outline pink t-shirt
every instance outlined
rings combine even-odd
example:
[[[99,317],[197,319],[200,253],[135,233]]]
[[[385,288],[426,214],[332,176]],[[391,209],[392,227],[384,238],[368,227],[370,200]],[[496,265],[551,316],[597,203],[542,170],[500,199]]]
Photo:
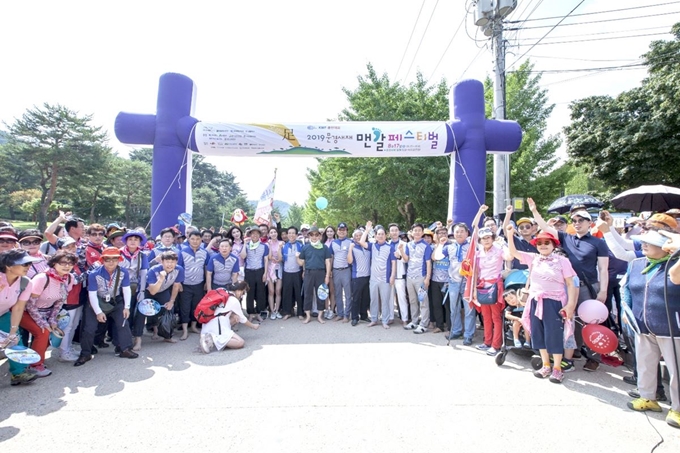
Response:
[[[477,255],[478,263],[478,280],[487,280],[491,281],[499,278],[503,269],[504,261],[504,248],[495,243],[494,243],[491,248],[486,252],[482,246],[478,247]]]
[[[65,290],[67,295],[72,288],[74,279],[71,276],[68,280],[69,284],[64,285],[60,282],[54,279],[50,279],[50,283],[46,286],[46,280],[50,277],[45,273],[41,273],[32,278],[33,290],[33,294],[37,294],[38,298],[35,302],[35,308],[49,308],[53,306],[56,301],[61,301],[64,295],[63,290]],[[29,304],[33,304],[32,300]]]
[[[21,278],[17,278],[15,282],[10,286],[8,283],[5,273],[0,273],[0,316],[6,314],[19,300],[28,301],[32,291],[32,285],[30,281],[24,290],[20,295]]]
[[[520,263],[530,266],[530,296],[540,295],[545,294],[548,298],[558,300],[566,300],[566,293],[565,278],[574,277],[576,274],[571,264],[567,258],[553,254],[545,258],[539,254],[519,251],[521,256]]]

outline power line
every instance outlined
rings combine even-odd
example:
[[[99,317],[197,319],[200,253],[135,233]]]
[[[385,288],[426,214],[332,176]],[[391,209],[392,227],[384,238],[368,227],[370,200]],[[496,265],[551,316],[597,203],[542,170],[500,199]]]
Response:
[[[482,47],[481,46],[478,52],[458,78],[456,83],[462,79],[465,74],[476,60],[487,47],[486,45]]]
[[[441,56],[430,76],[427,80],[430,80],[434,75],[439,66],[454,40],[466,19],[467,19],[468,13],[466,12],[461,22],[456,29],[452,37]]]
[[[602,11],[575,14],[570,17],[589,16],[587,15],[603,14],[612,12],[616,12],[646,8],[661,6],[663,6],[680,3],[680,1],[673,1],[664,3],[649,5],[645,5],[634,7],[623,8],[619,9]],[[539,21],[544,20],[557,19],[562,16],[554,16],[550,17],[531,19],[524,19],[523,23],[524,22],[529,21]],[[520,22],[519,20],[517,21],[508,21],[505,23],[516,23]]]
[[[572,43],[587,42],[608,40],[619,39],[626,39],[640,37],[653,36],[666,35],[671,33],[669,32],[663,32],[661,33],[657,33],[643,34],[623,36],[617,37],[595,38],[588,39],[582,40],[576,40],[553,42],[540,42],[540,40],[533,44],[529,51],[536,45],[546,45],[561,44]],[[525,53],[523,56],[527,54]]]
[[[561,23],[575,11],[579,7],[585,2],[585,0],[581,0],[571,11],[561,18],[559,22],[556,24],[535,43],[523,54],[510,65],[504,69],[504,73],[509,68],[513,66],[519,61],[537,45],[549,34]]]
[[[413,26],[412,31],[403,54],[396,73],[395,74],[395,81],[397,80],[399,71],[400,71],[402,65],[408,49],[412,38],[414,34],[417,25],[422,11],[425,4],[425,0],[423,0],[417,17]]]
[[[411,69],[417,57],[418,53],[423,41],[426,34],[429,28],[429,26],[436,10],[439,2],[439,0],[437,0],[428,20],[427,24],[415,53],[412,60],[411,65],[410,65],[405,77],[404,78],[405,83],[407,79]]]
[[[554,56],[530,55],[529,58],[542,58],[549,59],[570,60],[577,61],[600,62],[607,62],[624,61],[628,61],[630,62],[635,61],[639,61],[639,58],[631,59],[593,59],[573,58]]]
[[[560,39],[576,37],[595,36],[603,35],[607,34],[624,33],[639,31],[653,30],[657,30],[662,29],[669,30],[672,28],[673,24],[665,26],[648,27],[636,29],[621,30],[601,32],[574,35],[564,36],[552,36],[545,39]],[[537,38],[520,38],[522,39],[517,39],[517,41],[535,40]]]
[[[630,17],[617,18],[583,22],[578,22],[563,24],[559,23],[555,25],[549,25],[530,27],[523,28],[523,30],[535,29],[546,28],[550,27],[554,28],[559,25],[563,26],[584,25],[589,24],[609,22],[623,20],[641,19],[642,18],[662,16],[667,15],[676,14],[680,13],[680,11],[673,11],[675,12],[670,12],[647,15]],[[518,28],[509,28],[505,30],[511,31],[518,30]]]

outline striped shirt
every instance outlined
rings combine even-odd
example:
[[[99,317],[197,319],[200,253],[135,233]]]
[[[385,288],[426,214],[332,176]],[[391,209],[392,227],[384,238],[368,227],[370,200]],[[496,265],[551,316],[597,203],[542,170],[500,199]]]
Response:
[[[464,260],[470,246],[469,239],[467,239],[462,245],[455,241],[447,245],[443,250],[444,255],[449,258],[449,277],[451,281],[458,282],[462,281],[463,277],[459,273],[462,261]]]
[[[352,242],[346,238],[342,240],[339,239],[333,240],[329,247],[331,252],[333,256],[332,268],[346,268],[349,266],[347,262],[347,256],[349,251],[349,247]]]
[[[302,243],[296,241],[296,242],[292,244],[288,242],[283,246],[282,253],[284,262],[283,263],[283,271],[287,273],[296,273],[301,270],[301,266],[298,264],[296,254],[301,252],[303,246]]]
[[[126,253],[122,253],[124,260],[119,264],[121,268],[124,268],[128,270],[131,283],[139,283],[141,270],[148,270],[149,266],[148,257],[139,248],[134,255],[130,256]]]
[[[269,249],[268,245],[259,242],[257,247],[253,249],[250,244],[243,246],[246,247],[246,252],[245,269],[252,270],[256,270],[264,268],[264,263],[265,257],[269,256]]]
[[[389,282],[392,272],[392,262],[396,259],[394,253],[392,245],[385,243],[381,244],[375,243],[369,244],[371,251],[371,281]]]
[[[396,279],[401,279],[405,278],[406,274],[406,264],[402,258],[397,259],[396,270]],[[400,240],[394,241],[390,240],[389,243],[393,245],[395,254],[400,244],[404,244],[403,245],[406,250],[407,242]]]
[[[177,265],[173,271],[167,274],[165,280],[156,294],[164,291],[169,288],[175,283],[184,283],[184,270],[181,266]],[[152,266],[148,273],[147,284],[149,286],[158,282],[160,272],[164,270],[162,264]]]
[[[355,245],[352,250],[353,261],[352,266],[352,278],[366,277],[370,276],[371,260],[371,253],[370,249],[364,249],[358,242],[354,242]]]
[[[444,254],[440,259],[436,259],[433,253],[432,276],[432,281],[441,283],[445,283],[449,281],[449,272],[450,262],[448,254]],[[445,244],[442,248],[442,253],[447,248],[449,244]]]
[[[213,273],[212,280],[214,284],[222,286],[232,281],[232,274],[240,272],[240,266],[238,257],[232,254],[225,258],[220,254],[215,254],[210,257],[207,264],[207,271]]]
[[[408,243],[405,249],[406,253],[409,257],[407,273],[407,277],[411,279],[418,279],[427,275],[427,262],[431,260],[432,247],[422,239],[417,242],[413,241]]]
[[[180,250],[178,264],[179,265],[184,268],[185,275],[184,284],[189,285],[195,285],[203,283],[205,279],[205,269],[208,258],[208,252],[204,249],[199,248],[196,252],[188,245],[183,245]]]

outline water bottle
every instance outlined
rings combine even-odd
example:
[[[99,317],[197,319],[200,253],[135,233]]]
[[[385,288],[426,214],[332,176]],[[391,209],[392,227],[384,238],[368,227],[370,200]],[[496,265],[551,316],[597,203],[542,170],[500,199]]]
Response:
[[[427,290],[425,289],[424,284],[421,284],[420,288],[418,290],[418,295],[417,295],[419,302],[423,302],[427,294]]]

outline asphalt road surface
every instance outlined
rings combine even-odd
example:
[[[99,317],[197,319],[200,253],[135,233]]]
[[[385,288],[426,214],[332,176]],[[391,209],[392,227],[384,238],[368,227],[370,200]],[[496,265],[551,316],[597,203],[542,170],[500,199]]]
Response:
[[[680,452],[680,430],[668,426],[664,420],[668,405],[663,403],[664,413],[638,414],[626,408],[628,386],[620,379],[630,371],[602,365],[596,373],[582,371],[582,360],[560,386],[534,377],[528,358],[510,354],[501,368],[490,357],[455,340],[448,348],[443,334],[426,333],[418,336],[402,329],[398,321],[389,330],[360,323],[357,327],[332,321],[303,325],[295,318],[288,320],[266,320],[258,331],[241,326],[238,333],[247,341],[244,350],[198,353],[198,335],[192,334],[188,340],[171,345],[146,338],[138,360],[116,358],[111,346],[79,369],[49,357],[45,363],[54,373],[31,384],[10,388],[7,361],[0,361],[0,442],[4,451],[176,451],[190,448],[196,451],[263,452],[404,452],[408,451],[505,452],[552,451],[615,452],[649,452],[664,437],[656,452]]]

